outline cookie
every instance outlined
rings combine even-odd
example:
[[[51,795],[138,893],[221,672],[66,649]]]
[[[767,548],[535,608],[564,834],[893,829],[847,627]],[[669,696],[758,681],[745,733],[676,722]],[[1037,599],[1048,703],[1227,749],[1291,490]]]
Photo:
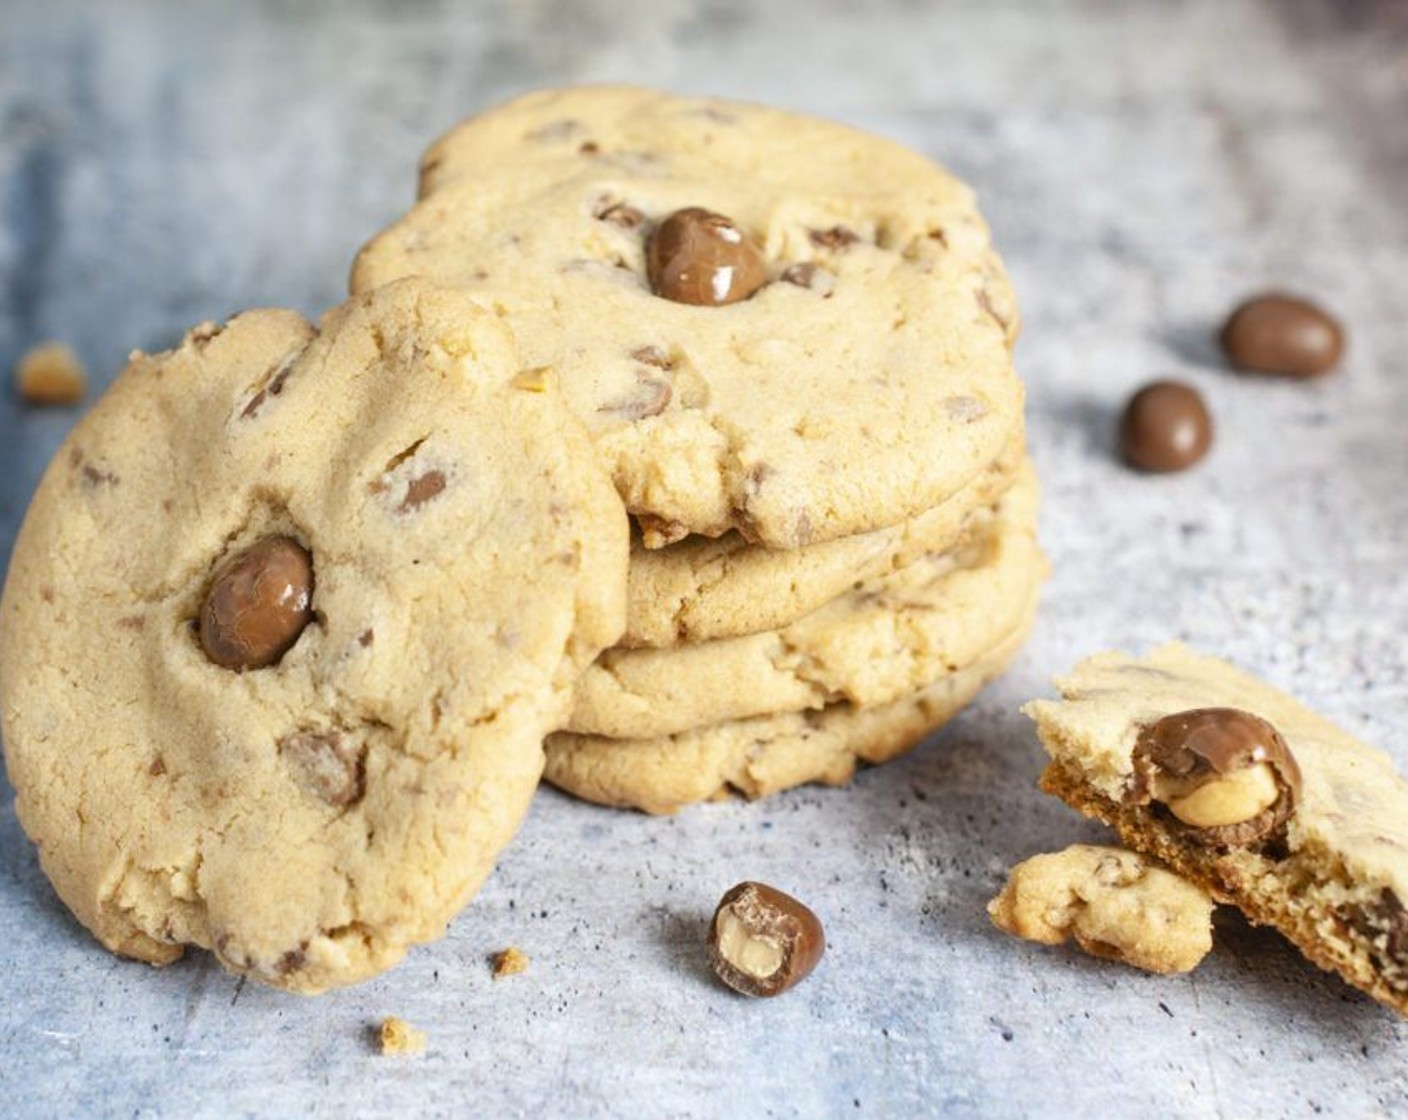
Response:
[[[1408,924],[1403,901],[1408,898],[1408,789],[1387,754],[1363,744],[1290,697],[1227,663],[1172,643],[1140,659],[1112,652],[1090,658],[1057,683],[1065,699],[1027,704],[1051,759],[1042,786],[1085,814],[1115,826],[1123,841],[1242,910],[1253,922],[1275,926],[1310,959],[1403,1014],[1408,1012]]]
[[[879,764],[900,756],[958,713],[991,680],[1000,674],[1024,644],[1034,616],[1034,602],[1016,630],[975,662],[921,690],[885,705],[865,709],[842,701],[820,710],[756,717],[653,739],[627,740],[559,733],[548,737],[545,779],[577,797],[605,805],[634,808],[653,814],[671,814],[685,805],[735,794],[754,799],[814,781],[834,786],[848,783],[860,763]]]
[[[648,549],[635,539],[628,576],[628,627],[619,645],[627,648],[662,647],[754,634],[787,626],[843,594],[857,582],[884,576],[917,560],[926,553],[947,550],[962,540],[972,515],[996,502],[1012,485],[1026,460],[1024,441],[1014,440],[998,459],[945,502],[895,525],[795,550],[766,549],[749,544],[736,531],[717,538],[693,536],[662,549]]]
[[[568,731],[619,738],[652,738],[754,716],[817,708],[843,699],[867,708],[889,703],[967,665],[1016,626],[1028,610],[1045,573],[1045,561],[1035,540],[1037,487],[1029,465],[1013,488],[973,526],[970,537],[959,549],[923,556],[893,574],[864,582],[784,630],[656,650],[608,650],[581,676]]]
[[[1034,856],[1013,868],[1001,893],[987,906],[993,924],[1009,934],[1052,946],[1074,939],[1080,948],[1091,955],[1118,960],[1149,972],[1170,973],[1190,971],[1212,948],[1211,922],[1214,905],[1207,891],[1129,851],[1112,847],[1078,844],[1059,852]]]
[[[629,527],[618,499],[584,435],[549,385],[520,377],[516,348],[500,323],[461,295],[410,282],[359,298],[327,316],[320,332],[291,311],[255,311],[191,332],[174,352],[139,354],[70,436],[44,475],[15,548],[0,610],[0,688],[6,760],[20,819],[61,899],[108,948],[158,965],[178,958],[187,944],[211,949],[226,967],[279,987],[308,993],[358,980],[396,963],[410,945],[440,936],[514,832],[541,774],[541,738],[563,719],[576,673],[622,630]]]
[[[768,548],[791,549],[877,529],[944,503],[995,460],[1016,430],[1024,396],[1009,355],[1017,329],[1015,302],[970,190],[944,169],[892,142],[807,116],[729,101],[678,97],[634,87],[588,87],[533,93],[464,123],[432,146],[422,164],[419,204],[362,249],[351,272],[354,292],[406,275],[422,275],[465,290],[505,318],[530,364],[556,368],[571,406],[586,425],[648,547],[735,530]]]

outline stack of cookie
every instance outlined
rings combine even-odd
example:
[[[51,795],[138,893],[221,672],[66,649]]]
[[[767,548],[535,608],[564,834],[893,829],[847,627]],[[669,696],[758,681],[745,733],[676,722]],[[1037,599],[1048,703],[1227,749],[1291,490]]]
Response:
[[[752,107],[615,88],[533,95],[462,126],[426,157],[420,203],[359,255],[350,299],[315,326],[290,311],[259,310],[195,328],[173,352],[134,358],[51,462],[17,541],[0,610],[0,708],[18,813],[62,899],[108,948],[159,964],[201,945],[234,971],[305,993],[366,978],[445,930],[516,830],[545,766],[551,780],[588,798],[662,811],[733,788],[753,796],[810,780],[844,781],[859,759],[885,759],[946,719],[1007,663],[1027,631],[1045,564],[1034,541],[1035,486],[1023,443],[1022,388],[1010,362],[1017,313],[968,191],[940,169],[898,147],[830,124]]]
[[[422,163],[419,204],[362,249],[352,273],[354,292],[414,274],[458,288],[505,319],[530,364],[557,379],[635,519],[626,635],[584,674],[568,729],[548,740],[548,780],[588,799],[660,812],[735,789],[753,797],[807,781],[844,782],[857,762],[888,759],[954,713],[1005,665],[1027,634],[1045,564],[1035,541],[1035,482],[1023,443],[1022,387],[1010,360],[1018,319],[1010,290],[969,191],[939,167],[896,145],[833,124],[754,106],[616,87],[535,93],[462,125],[432,147]]]

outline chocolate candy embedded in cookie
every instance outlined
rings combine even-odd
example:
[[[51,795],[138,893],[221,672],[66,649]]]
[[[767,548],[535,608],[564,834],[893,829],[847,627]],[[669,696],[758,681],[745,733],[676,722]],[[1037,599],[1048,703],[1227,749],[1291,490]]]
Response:
[[[549,376],[523,376],[515,342],[500,322],[462,294],[404,280],[347,302],[314,327],[292,311],[258,310],[189,334],[176,351],[135,357],[49,465],[16,543],[0,608],[0,718],[17,813],[62,901],[109,949],[160,965],[192,946],[210,949],[226,968],[282,988],[310,993],[363,979],[391,966],[414,944],[438,938],[481,883],[526,810],[542,773],[544,736],[564,720],[572,681],[622,631],[629,527],[617,493]]]
[[[261,668],[276,663],[295,642],[312,617],[313,568],[309,553],[288,536],[273,536],[253,544],[226,562],[214,579],[201,610],[198,629],[202,647],[215,665],[238,670]]]
[[[588,429],[649,549],[692,535],[716,538],[732,530],[766,549],[795,550],[896,524],[953,497],[991,463],[1021,430],[1022,390],[1010,357],[1018,326],[1015,301],[969,189],[917,153],[830,122],[758,106],[623,87],[595,86],[530,94],[457,126],[426,153],[416,208],[365,245],[352,269],[353,290],[366,291],[409,274],[452,285],[500,311],[522,350],[523,365],[553,367],[569,404]],[[653,347],[670,356],[670,368],[644,367],[637,355]]]
[[[1041,780],[1042,788],[1117,829],[1124,842],[1241,910],[1255,925],[1273,925],[1313,961],[1408,1016],[1408,926],[1401,903],[1408,898],[1408,787],[1388,754],[1364,744],[1282,692],[1225,662],[1172,643],[1139,658],[1112,652],[1091,657],[1058,680],[1062,699],[1035,701],[1023,709],[1034,718],[1051,761]],[[1228,820],[1248,814],[1251,820],[1200,827],[1191,821]],[[1283,826],[1264,827],[1280,817],[1285,806],[1290,809]],[[1267,778],[1278,799],[1267,808],[1257,809],[1271,795]]]
[[[1303,379],[1318,376],[1333,369],[1341,357],[1344,346],[1344,332],[1338,320],[1316,304],[1304,299],[1282,294],[1267,294],[1246,301],[1235,310],[1222,328],[1220,342],[1229,361],[1236,368]]]
[[[1211,417],[1199,393],[1189,385],[1172,381],[1157,381],[1143,387],[1127,403],[1120,422],[1120,446],[1125,461],[1138,469],[1154,473],[1169,473],[1183,470],[1200,460],[1206,453],[1212,442],[1213,426]]]
[[[741,994],[758,997],[775,997],[805,979],[819,963],[825,950],[825,935],[820,921],[810,909],[794,897],[765,884],[745,881],[728,890],[718,905],[708,933],[708,950],[712,968],[723,982]]]
[[[1269,722],[1251,713],[1230,708],[1205,708],[1170,714],[1143,728],[1133,754],[1135,777],[1130,799],[1142,803],[1157,801],[1184,825],[1190,838],[1207,846],[1244,846],[1262,841],[1272,835],[1292,813],[1301,793],[1301,773],[1284,739]]]
[[[676,302],[701,305],[726,305],[750,298],[767,280],[762,254],[746,235],[727,217],[699,207],[688,207],[675,212],[661,222],[649,237],[646,255],[647,268],[652,290],[658,295]]]

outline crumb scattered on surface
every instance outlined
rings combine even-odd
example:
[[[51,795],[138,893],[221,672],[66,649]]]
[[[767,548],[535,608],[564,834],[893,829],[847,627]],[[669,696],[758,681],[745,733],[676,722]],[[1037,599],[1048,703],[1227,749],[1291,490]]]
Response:
[[[491,959],[492,967],[492,975],[495,980],[526,971],[529,963],[529,957],[515,947],[510,947],[492,955]]]
[[[379,1031],[380,1052],[384,1055],[412,1055],[424,1052],[426,1045],[426,1034],[399,1017],[389,1016],[382,1021]]]
[[[86,373],[83,365],[71,348],[60,342],[48,342],[33,347],[22,356],[16,367],[15,374],[16,385],[21,398],[28,403],[54,405],[72,404],[81,401],[86,391]]]

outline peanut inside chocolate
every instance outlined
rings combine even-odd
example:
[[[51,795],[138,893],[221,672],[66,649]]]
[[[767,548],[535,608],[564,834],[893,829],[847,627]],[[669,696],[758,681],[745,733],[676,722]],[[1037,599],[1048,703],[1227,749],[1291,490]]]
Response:
[[[1134,749],[1134,779],[1128,799],[1133,804],[1156,803],[1188,839],[1202,846],[1228,848],[1263,844],[1279,832],[1299,801],[1302,775],[1288,745],[1275,727],[1257,715],[1233,708],[1206,708],[1173,713],[1143,727]]]

